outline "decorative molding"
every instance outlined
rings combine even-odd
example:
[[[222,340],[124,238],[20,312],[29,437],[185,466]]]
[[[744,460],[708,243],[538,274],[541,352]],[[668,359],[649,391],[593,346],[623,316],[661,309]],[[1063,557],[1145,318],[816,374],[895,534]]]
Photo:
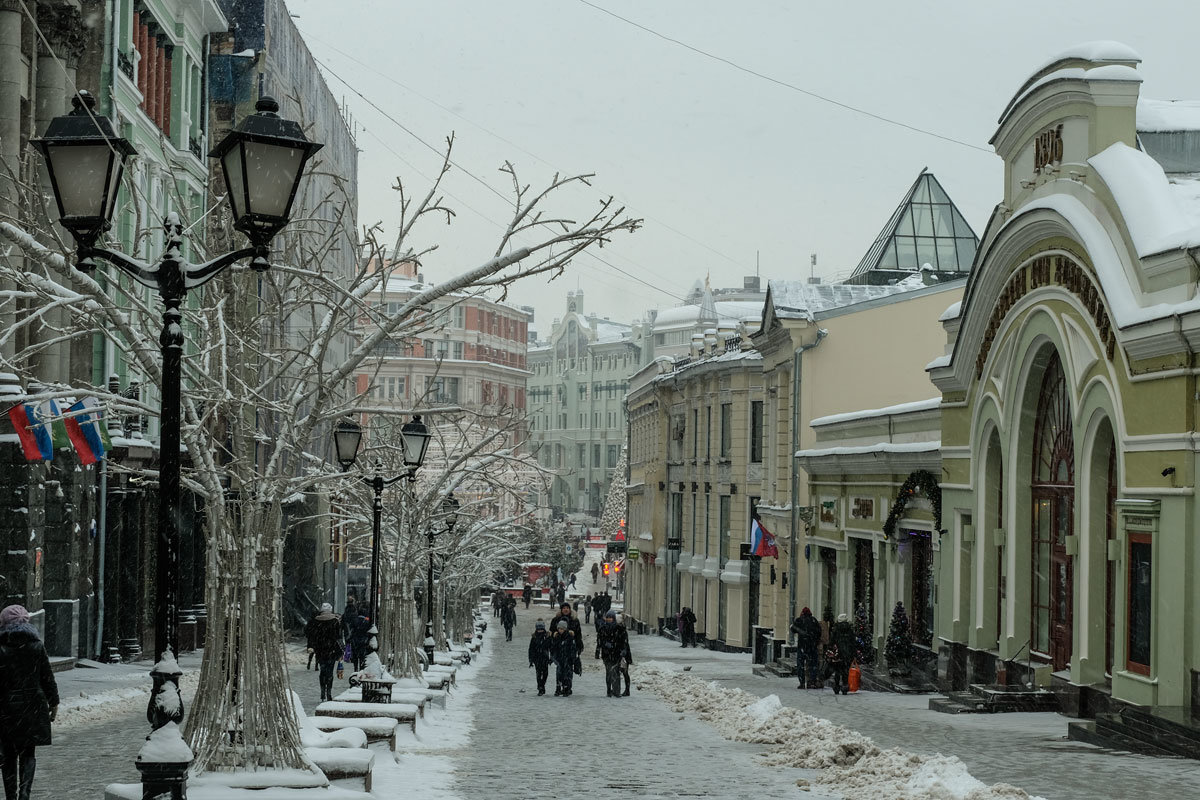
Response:
[[[64,60],[68,68],[75,69],[78,65],[78,60],[85,50],[91,34],[90,30],[84,23],[79,8],[67,3],[39,3],[36,11],[37,23],[46,40],[38,39],[38,54],[42,57],[49,57],[53,54],[46,50],[47,41],[54,55]]]

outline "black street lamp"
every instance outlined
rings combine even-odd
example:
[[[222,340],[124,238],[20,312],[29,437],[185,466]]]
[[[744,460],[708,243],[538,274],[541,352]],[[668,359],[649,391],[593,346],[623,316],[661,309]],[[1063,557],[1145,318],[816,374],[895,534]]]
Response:
[[[94,113],[95,99],[83,90],[72,98],[73,112],[52,119],[43,137],[30,141],[44,157],[60,215],[59,223],[73,235],[77,249],[76,268],[82,271],[94,270],[96,258],[109,262],[145,286],[157,290],[164,306],[160,339],[162,358],[158,532],[156,567],[155,650],[154,686],[146,716],[154,729],[182,720],[183,709],[178,697],[178,668],[172,664],[178,652],[178,521],[180,510],[180,402],[183,337],[181,306],[188,290],[201,286],[235,262],[249,257],[254,270],[267,270],[270,239],[287,223],[305,161],[323,145],[307,141],[297,123],[277,117],[278,103],[266,96],[257,101],[255,114],[243,120],[210,155],[219,157],[235,149],[244,153],[240,184],[227,173],[236,229],[245,232],[253,245],[194,266],[182,258],[183,226],[174,211],[163,220],[167,245],[157,264],[152,265],[96,244],[110,227],[125,158],[136,153],[131,144],[116,134],[109,119]],[[270,174],[285,165],[288,170]]]
[[[426,596],[426,626],[423,647],[426,654],[426,671],[433,663],[434,653],[436,642],[433,633],[433,614],[434,558],[435,528],[431,524],[427,530],[428,544],[427,583]],[[460,503],[451,491],[442,501],[440,509],[445,518],[446,530],[447,534],[452,534],[457,521]]]
[[[376,638],[379,630],[377,616],[380,592],[379,569],[381,543],[382,499],[383,489],[403,478],[415,481],[416,471],[423,463],[431,435],[429,429],[421,420],[421,415],[414,415],[412,419],[401,427],[401,442],[402,460],[407,470],[392,477],[384,477],[382,465],[377,459],[372,476],[363,476],[364,481],[373,488],[373,521],[370,608],[370,620],[376,631]],[[343,470],[347,471],[355,463],[362,436],[361,426],[349,418],[339,421],[333,432],[336,458]]]

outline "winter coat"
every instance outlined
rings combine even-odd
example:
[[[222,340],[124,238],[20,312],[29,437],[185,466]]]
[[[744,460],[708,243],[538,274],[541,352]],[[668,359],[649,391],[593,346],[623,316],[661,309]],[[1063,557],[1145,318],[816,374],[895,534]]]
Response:
[[[614,622],[606,622],[600,626],[597,635],[597,642],[594,656],[601,659],[607,664],[612,664],[624,658],[627,663],[632,663],[627,631],[624,627]]]
[[[509,628],[516,624],[516,617],[515,606],[512,604],[506,604],[501,610],[500,618],[502,626]]]
[[[28,623],[16,623],[0,628],[0,737],[17,749],[51,744],[51,730],[50,709],[59,706],[59,697],[56,684],[47,654],[36,629]]]
[[[339,660],[344,652],[341,618],[330,611],[316,615],[306,626],[305,631],[308,643],[308,647],[312,649],[318,662],[323,663]]]
[[[847,620],[846,622],[838,622],[833,625],[830,635],[832,645],[837,648],[837,663],[847,665],[854,659],[857,647],[857,639],[853,628]]]
[[[530,665],[537,665],[541,666],[548,665],[551,659],[552,638],[548,632],[544,631],[535,631],[531,636],[528,653],[529,661]]]
[[[574,615],[566,617],[560,613],[554,617],[550,624],[550,629],[557,632],[557,625],[560,620],[568,620],[569,630],[574,633],[574,639],[576,643],[576,650],[577,654],[582,652],[583,648],[583,642],[582,629],[578,619]]]
[[[367,617],[356,613],[354,617],[349,620],[348,625],[349,634],[347,635],[353,648],[358,648],[365,647],[370,637],[369,631],[372,626],[371,622]]]
[[[528,585],[525,585],[522,591],[522,596],[523,600],[527,602],[531,600],[532,594],[532,587]]]
[[[697,620],[695,615],[690,609],[684,608],[679,615],[679,625],[681,631],[689,632],[693,631]]]
[[[591,603],[593,614],[602,615],[604,610],[603,605],[603,597],[601,594],[597,594],[592,598]]]
[[[791,632],[797,636],[797,646],[804,648],[813,648],[819,645],[822,633],[820,625],[812,614],[797,617],[791,627]]]
[[[582,644],[578,641],[576,631],[569,628],[565,631],[555,631],[552,638],[550,652],[555,663],[564,666],[573,666]]]

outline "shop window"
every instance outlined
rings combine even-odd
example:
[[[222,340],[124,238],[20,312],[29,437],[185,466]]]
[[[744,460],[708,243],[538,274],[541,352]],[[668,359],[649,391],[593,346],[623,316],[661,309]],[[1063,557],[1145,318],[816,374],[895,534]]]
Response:
[[[1150,534],[1132,532],[1129,537],[1128,554],[1128,620],[1127,667],[1130,671],[1145,675],[1150,675],[1152,614],[1152,550]]]

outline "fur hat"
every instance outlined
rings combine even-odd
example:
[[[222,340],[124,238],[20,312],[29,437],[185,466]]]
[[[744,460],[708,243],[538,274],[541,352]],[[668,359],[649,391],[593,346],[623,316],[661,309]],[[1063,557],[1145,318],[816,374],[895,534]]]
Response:
[[[615,611],[611,610],[607,610],[604,614],[604,619],[616,619],[616,615]]]
[[[842,613],[837,616],[837,622],[848,622],[848,616],[846,613]]]
[[[0,612],[0,625],[7,625],[17,623],[28,623],[31,618],[30,613],[21,605],[14,604],[6,607]]]
[[[332,605],[329,603],[322,603],[320,607],[320,613],[332,613],[333,609]]]
[[[571,604],[565,601],[564,601],[559,605],[560,609],[569,609],[571,608]]]

